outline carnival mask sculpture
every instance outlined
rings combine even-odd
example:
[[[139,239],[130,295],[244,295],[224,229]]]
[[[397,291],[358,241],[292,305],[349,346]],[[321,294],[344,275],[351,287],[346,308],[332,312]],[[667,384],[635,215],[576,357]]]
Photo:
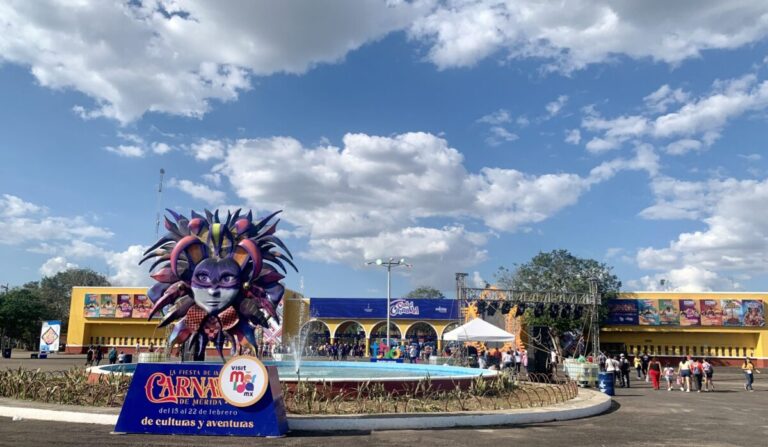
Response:
[[[158,282],[146,293],[154,304],[150,312],[150,318],[162,310],[164,314],[158,328],[176,322],[167,342],[169,349],[196,337],[200,355],[209,341],[213,343],[223,359],[223,344],[228,340],[232,342],[233,352],[238,352],[242,346],[256,346],[255,326],[271,327],[279,323],[276,309],[283,296],[284,288],[280,282],[284,277],[277,269],[285,273],[284,261],[296,270],[289,250],[275,234],[278,221],[269,223],[280,211],[254,223],[251,211],[246,215],[228,213],[223,223],[218,214],[205,210],[205,216],[192,211],[191,219],[167,209],[175,222],[165,217],[165,227],[169,232],[147,250],[140,264],[151,259],[156,259],[150,268],[152,278]]]

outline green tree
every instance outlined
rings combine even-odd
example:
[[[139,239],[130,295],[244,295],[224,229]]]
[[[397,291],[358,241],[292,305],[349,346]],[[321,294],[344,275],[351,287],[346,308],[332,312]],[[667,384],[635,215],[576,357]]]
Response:
[[[55,275],[43,278],[38,282],[25,283],[24,288],[34,291],[35,293],[47,303],[52,312],[52,318],[59,319],[62,321],[62,331],[65,332],[68,325],[72,288],[76,286],[90,287],[103,286],[111,286],[110,282],[102,275],[90,269],[84,268],[74,268],[60,272]]]
[[[589,293],[589,278],[597,279],[598,291],[601,295],[603,304],[607,298],[615,298],[620,290],[622,285],[617,276],[612,273],[612,267],[592,259],[579,258],[571,254],[568,250],[561,249],[548,252],[541,252],[526,263],[518,265],[512,270],[502,267],[496,272],[495,278],[499,288],[527,291],[555,291]],[[589,330],[588,312],[584,312],[581,318],[563,318],[559,316],[552,318],[546,309],[541,316],[535,317],[533,309],[528,308],[524,315],[524,321],[527,326],[548,326],[554,342],[558,349],[560,336],[566,331],[581,330]],[[600,318],[605,316],[605,308],[601,305]]]
[[[0,296],[0,325],[3,336],[23,343],[30,349],[36,349],[42,321],[53,317],[52,311],[47,302],[33,290],[22,288],[15,288]]]
[[[428,286],[420,286],[405,295],[405,298],[415,299],[424,298],[436,299],[437,298],[444,298],[443,293],[439,290],[435,288]]]

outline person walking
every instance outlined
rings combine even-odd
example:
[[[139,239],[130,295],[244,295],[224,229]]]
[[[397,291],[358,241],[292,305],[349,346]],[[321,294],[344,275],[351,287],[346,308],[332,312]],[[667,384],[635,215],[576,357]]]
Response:
[[[654,390],[659,390],[660,386],[659,383],[661,375],[662,370],[662,366],[656,356],[653,356],[649,362],[648,373]]]
[[[95,352],[92,344],[88,349],[86,355],[86,366],[92,366],[93,364],[94,356]]]
[[[606,360],[605,372],[611,374],[614,385],[614,387],[618,379],[618,363],[615,359],[613,355],[609,355]]]
[[[691,365],[691,368],[693,380],[696,385],[696,390],[699,394],[702,389],[703,372],[703,368],[701,363],[698,359],[694,359]]]
[[[704,372],[704,376],[705,384],[705,392],[714,391],[713,378],[714,369],[711,363],[705,358],[704,358],[702,362],[702,368]]]
[[[621,387],[625,387],[630,388],[630,377],[631,365],[629,361],[624,354],[620,354],[619,363],[620,381]]]
[[[741,369],[743,370],[745,377],[745,390],[752,392],[753,391],[754,373],[761,373],[756,368],[752,361],[749,357],[745,357],[744,363],[742,365]]]
[[[515,371],[516,374],[520,374],[522,363],[522,356],[521,352],[519,348],[515,349],[514,357]]]
[[[101,345],[97,345],[95,352],[94,358],[96,367],[97,365],[98,367],[100,363],[103,359],[103,354]]]
[[[645,377],[645,381],[648,382],[649,380],[647,373],[648,375],[648,366],[650,361],[650,357],[648,353],[644,351],[641,357],[642,372]]]
[[[643,378],[642,369],[642,365],[641,360],[639,355],[635,355],[634,358],[634,366],[636,370],[638,380],[642,380]]]
[[[691,359],[690,355],[684,358],[679,362],[678,369],[677,373],[681,380],[681,391],[690,392],[691,382]]]
[[[675,371],[674,373],[674,368],[670,366],[666,366],[665,368],[664,366],[663,373],[664,377],[667,384],[667,391],[671,391],[672,389],[672,384],[674,377]]]
[[[118,354],[116,348],[113,346],[110,350],[108,354],[108,360],[110,364],[115,364],[117,361]]]

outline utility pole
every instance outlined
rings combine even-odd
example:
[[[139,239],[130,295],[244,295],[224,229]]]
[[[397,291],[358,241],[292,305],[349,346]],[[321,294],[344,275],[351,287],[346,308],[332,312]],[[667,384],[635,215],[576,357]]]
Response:
[[[160,176],[159,177],[159,181],[157,198],[156,207],[156,218],[155,227],[156,239],[160,238],[159,237],[159,229],[161,217],[161,203],[163,187],[163,181],[165,172],[162,167],[159,172]]]

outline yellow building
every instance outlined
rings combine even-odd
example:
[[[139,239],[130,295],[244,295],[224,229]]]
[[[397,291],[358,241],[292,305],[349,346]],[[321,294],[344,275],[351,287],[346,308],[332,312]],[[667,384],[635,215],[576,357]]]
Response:
[[[645,353],[666,357],[679,357],[688,355],[711,358],[722,364],[740,364],[745,356],[754,357],[758,366],[768,367],[768,329],[765,325],[765,304],[768,299],[768,293],[741,293],[729,292],[693,293],[669,292],[634,292],[621,294],[618,300],[609,300],[608,324],[601,329],[601,347],[607,352],[627,352],[631,354]]]
[[[164,328],[158,329],[159,318],[147,319],[151,303],[146,296],[147,288],[139,287],[73,287],[67,337],[66,353],[85,353],[89,345],[114,346],[127,353],[134,353],[137,344],[144,349],[151,345],[164,347],[169,329]],[[299,295],[290,290],[286,290],[283,303],[280,310],[287,316],[298,314],[297,309],[301,302]],[[283,330],[290,334],[297,333],[297,323],[290,318],[283,325]]]

